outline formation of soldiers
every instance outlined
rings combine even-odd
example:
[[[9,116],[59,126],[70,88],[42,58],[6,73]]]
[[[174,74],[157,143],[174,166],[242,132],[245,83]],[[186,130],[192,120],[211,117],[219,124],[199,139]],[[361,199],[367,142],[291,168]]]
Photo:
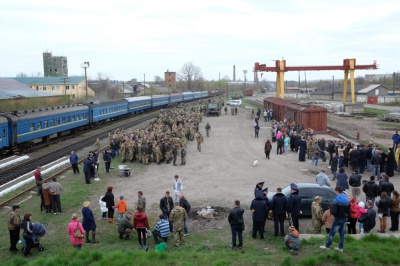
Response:
[[[114,132],[110,132],[108,136],[113,157],[120,156],[122,162],[132,162],[137,161],[147,165],[151,162],[156,162],[158,165],[164,162],[168,164],[172,162],[175,166],[178,155],[181,157],[181,165],[186,165],[186,149],[187,141],[193,141],[196,133],[199,131],[198,125],[202,122],[203,111],[196,109],[185,109],[173,108],[159,111],[157,118],[153,120],[147,128],[141,129],[118,130]]]

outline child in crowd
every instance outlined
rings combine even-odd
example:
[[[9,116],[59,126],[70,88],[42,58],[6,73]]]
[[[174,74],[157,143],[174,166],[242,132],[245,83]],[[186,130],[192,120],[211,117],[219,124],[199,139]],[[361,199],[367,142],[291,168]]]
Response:
[[[365,209],[365,205],[361,200],[356,207],[356,215],[357,221],[363,214],[367,213],[367,209]],[[363,223],[359,223],[360,234],[363,234],[364,232],[364,225]]]
[[[118,209],[118,223],[119,223],[121,219],[122,219],[124,214],[127,210],[127,206],[123,195],[120,195],[119,197],[120,199],[116,205],[115,204],[114,209]]]
[[[102,201],[103,196],[101,196],[99,200],[99,203],[100,209],[102,213],[102,219],[106,220],[107,218],[107,214],[108,208],[106,206],[106,202],[104,201]]]

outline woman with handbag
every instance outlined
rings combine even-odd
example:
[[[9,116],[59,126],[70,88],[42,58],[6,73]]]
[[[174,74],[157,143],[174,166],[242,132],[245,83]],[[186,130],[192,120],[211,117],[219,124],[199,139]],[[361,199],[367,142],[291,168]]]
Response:
[[[85,235],[85,231],[81,223],[79,223],[78,216],[76,213],[72,214],[72,221],[69,223],[68,228],[68,235],[70,235],[71,244],[78,250],[82,250],[81,249],[83,243],[83,240]]]
[[[386,227],[387,227],[388,209],[390,208],[391,204],[390,200],[387,194],[384,190],[381,194],[380,199],[377,203],[376,201],[376,205],[378,208],[378,217],[380,221],[380,231],[379,229],[378,233],[385,233]]]
[[[86,243],[90,243],[95,244],[100,242],[96,241],[96,225],[93,213],[91,209],[89,208],[90,206],[90,202],[88,201],[84,201],[82,210],[83,218],[82,225],[85,231],[86,241]],[[89,240],[89,231],[92,231],[92,241]]]

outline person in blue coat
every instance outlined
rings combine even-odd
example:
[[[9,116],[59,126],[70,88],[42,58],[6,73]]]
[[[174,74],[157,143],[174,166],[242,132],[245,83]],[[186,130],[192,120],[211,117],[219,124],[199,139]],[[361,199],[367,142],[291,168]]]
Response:
[[[73,171],[74,174],[80,174],[78,165],[79,159],[78,155],[73,151],[71,151],[70,157],[70,161]]]
[[[254,190],[254,194],[255,198],[260,197],[262,197],[264,195],[262,189],[263,191],[263,187],[265,182],[260,182],[258,183],[257,183],[255,188]]]
[[[348,178],[347,174],[345,172],[344,168],[340,168],[339,171],[339,173],[337,175],[337,181],[336,186],[339,187],[339,186],[342,187],[343,191],[347,189],[349,189]]]
[[[86,158],[83,164],[83,171],[85,176],[85,180],[86,184],[90,184],[91,170],[94,166],[94,164],[93,160],[89,157],[87,158]]]
[[[290,185],[291,190],[291,194],[288,199],[288,203],[287,210],[291,217],[293,224],[297,231],[299,231],[299,219],[301,198],[299,194],[298,186],[296,184],[292,183]]]
[[[259,232],[260,238],[260,239],[264,239],[264,224],[268,209],[267,204],[263,197],[259,196],[251,202],[250,210],[251,209],[253,213],[252,217],[253,221],[252,236],[253,239],[255,239],[257,235],[257,231]]]
[[[88,201],[84,201],[82,210],[83,218],[82,225],[85,231],[86,241],[86,243],[91,243],[95,244],[99,242],[97,241],[96,240],[96,225],[93,213],[91,209],[89,208],[90,206],[90,202]],[[92,231],[92,241],[89,240],[89,231]]]

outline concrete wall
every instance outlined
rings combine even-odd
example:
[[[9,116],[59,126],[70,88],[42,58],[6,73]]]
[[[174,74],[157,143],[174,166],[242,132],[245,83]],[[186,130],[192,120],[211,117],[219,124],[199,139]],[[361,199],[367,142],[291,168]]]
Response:
[[[63,85],[65,84],[43,85],[30,85],[31,88],[35,90],[40,91],[62,95],[70,95],[72,99],[82,98],[86,98],[85,80],[81,80],[83,81],[77,84],[66,84],[66,86]],[[88,97],[93,97],[95,96],[95,92],[89,86],[88,88]]]

